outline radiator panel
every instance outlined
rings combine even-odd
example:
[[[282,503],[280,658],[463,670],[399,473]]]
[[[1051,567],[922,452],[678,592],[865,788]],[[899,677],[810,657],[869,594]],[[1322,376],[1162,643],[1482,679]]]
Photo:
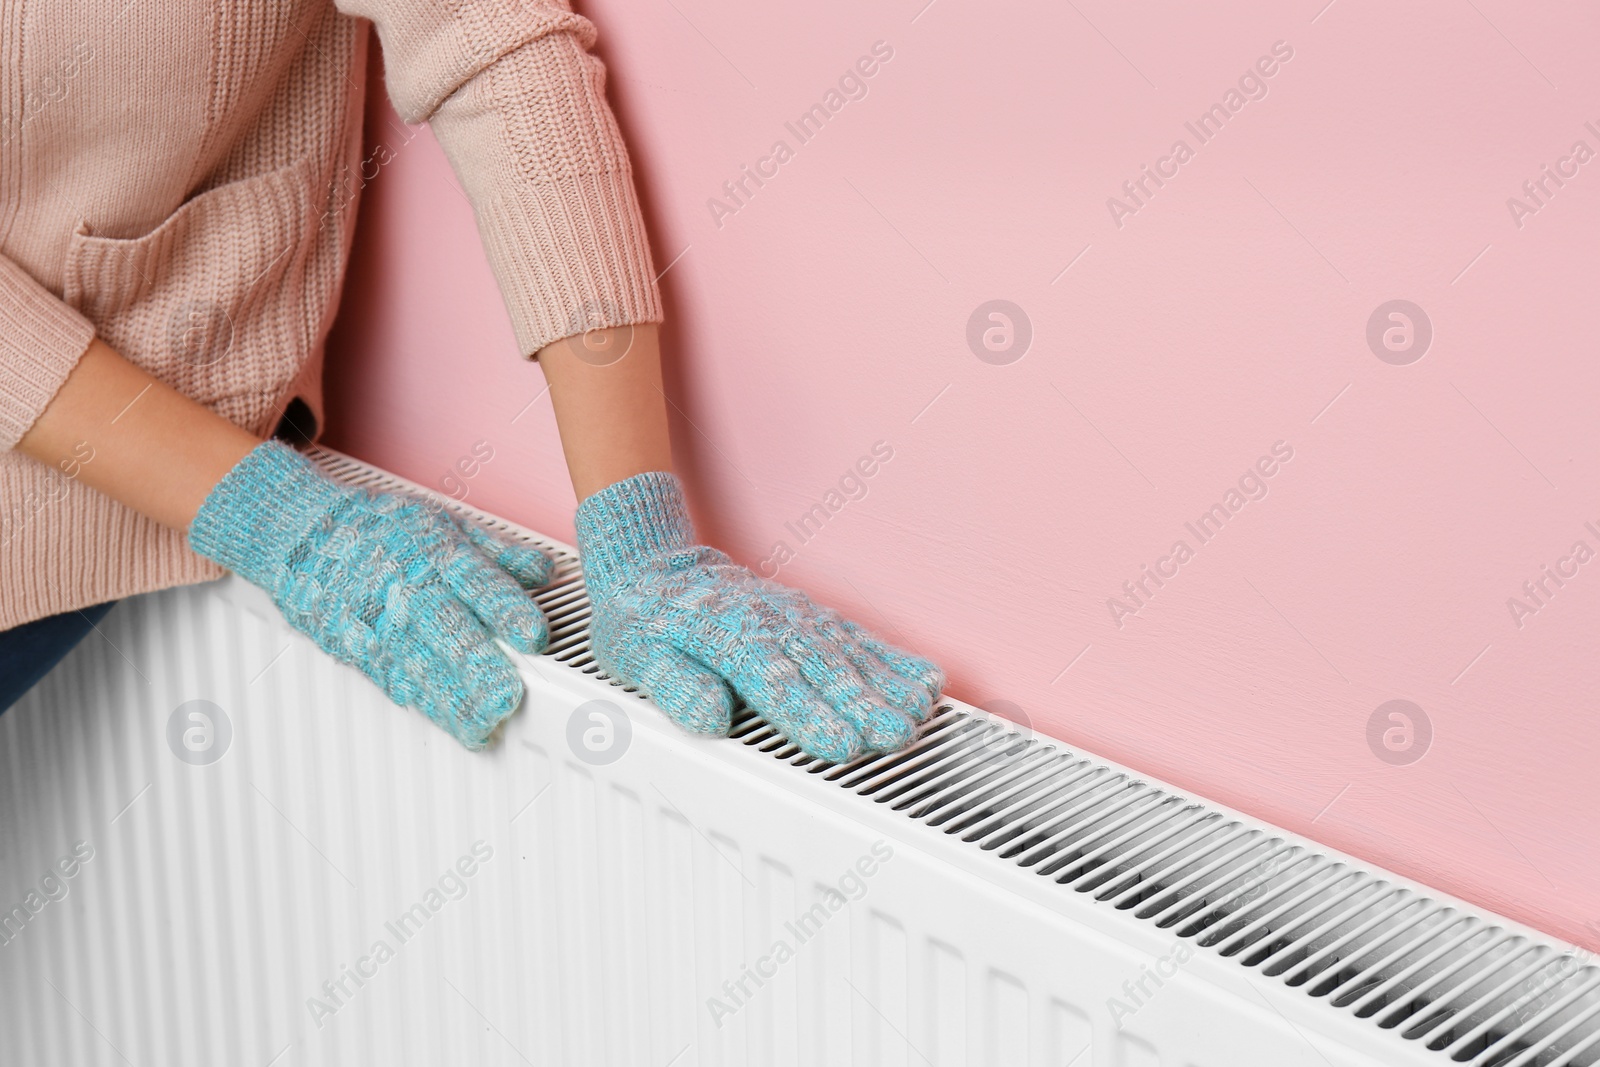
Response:
[[[758,718],[742,717],[731,739],[692,738],[600,673],[587,649],[587,601],[571,550],[479,514],[503,533],[538,542],[562,560],[555,583],[538,597],[553,625],[548,654],[518,661],[529,697],[489,753],[472,754],[288,629],[261,591],[234,579],[127,600],[33,693],[0,718],[0,991],[10,1011],[0,1033],[0,1064],[514,1064],[651,1065],[1025,1064],[1055,1067],[1189,1067],[1470,1063],[1476,1067],[1589,1067],[1600,1062],[1600,969],[1573,948],[1275,828],[947,701],[906,752],[835,768],[809,760]],[[423,491],[343,456],[316,454],[331,475],[378,488]]]
[[[1031,894],[940,853],[947,840],[868,804],[845,810],[849,794],[732,741],[691,739],[615,687],[546,660],[524,661],[530,698],[492,751],[474,756],[277,621],[252,588],[230,579],[124,602],[40,689],[0,718],[5,807],[0,813],[0,902],[20,901],[50,864],[82,840],[94,853],[0,952],[0,988],[15,1022],[0,1030],[0,1062],[36,1065],[530,1063],[637,1064],[1074,1064],[1379,1063],[1366,1052],[1282,1019],[1192,963],[1118,1029],[1106,1003],[1164,952],[1171,937],[1112,937],[1070,913],[1092,905],[1077,895],[1046,908]],[[623,709],[633,727],[628,751],[608,766],[580,761],[566,738],[570,713],[597,697]],[[215,763],[184,763],[166,740],[172,712],[199,699],[223,709],[233,736]]]

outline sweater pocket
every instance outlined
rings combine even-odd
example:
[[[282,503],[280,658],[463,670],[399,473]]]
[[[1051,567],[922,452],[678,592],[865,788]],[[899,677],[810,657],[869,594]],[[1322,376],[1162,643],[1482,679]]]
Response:
[[[307,306],[314,244],[330,231],[315,222],[327,199],[317,191],[314,167],[308,158],[209,189],[193,197],[147,235],[131,238],[98,237],[81,224],[70,240],[63,273],[63,299],[92,321],[101,339],[153,375],[247,429],[263,433],[277,420],[273,405],[307,361],[324,308]]]

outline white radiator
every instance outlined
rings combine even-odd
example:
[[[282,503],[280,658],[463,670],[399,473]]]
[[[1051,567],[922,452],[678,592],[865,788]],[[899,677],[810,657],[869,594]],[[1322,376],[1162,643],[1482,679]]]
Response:
[[[1600,1063],[1600,971],[1575,949],[1322,847],[947,701],[908,751],[840,767],[809,761],[753,716],[730,739],[693,739],[597,672],[586,651],[586,602],[571,550],[534,537],[566,558],[558,583],[540,595],[556,631],[549,654],[521,662],[529,697],[490,753],[473,755],[287,628],[261,593],[235,579],[126,601],[0,727],[0,1065],[287,1067],[300,1064],[843,1065],[985,1064],[1066,1067],[1203,1067],[1408,1064],[1557,1067]],[[342,477],[393,486],[405,484],[330,453],[323,460]]]

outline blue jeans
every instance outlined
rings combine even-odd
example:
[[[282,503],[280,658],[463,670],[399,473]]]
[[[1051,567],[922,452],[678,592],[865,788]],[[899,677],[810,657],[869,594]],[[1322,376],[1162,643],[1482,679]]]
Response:
[[[115,601],[40,619],[0,632],[0,713],[8,708],[23,696],[67,655],[111,609]]]

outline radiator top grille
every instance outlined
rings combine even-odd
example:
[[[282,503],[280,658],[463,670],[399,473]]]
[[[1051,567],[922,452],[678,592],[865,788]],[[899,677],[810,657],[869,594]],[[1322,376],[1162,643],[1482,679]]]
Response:
[[[1290,837],[1174,793],[1024,731],[1004,720],[942,704],[906,750],[836,765],[813,759],[750,710],[739,707],[731,736],[749,749],[818,778],[1023,870],[1195,944],[1300,992],[1332,1011],[1349,1012],[1400,1042],[1417,1043],[1449,1061],[1481,1067],[1593,1067],[1600,1064],[1600,970],[1589,953],[1575,953],[1394,883]],[[504,522],[459,508],[488,527],[546,549],[559,561],[555,580],[535,595],[552,627],[546,657],[645,698],[599,670],[588,646],[589,605],[578,560],[569,549]],[[318,451],[313,457],[339,479],[379,490],[427,491],[338,454]]]

